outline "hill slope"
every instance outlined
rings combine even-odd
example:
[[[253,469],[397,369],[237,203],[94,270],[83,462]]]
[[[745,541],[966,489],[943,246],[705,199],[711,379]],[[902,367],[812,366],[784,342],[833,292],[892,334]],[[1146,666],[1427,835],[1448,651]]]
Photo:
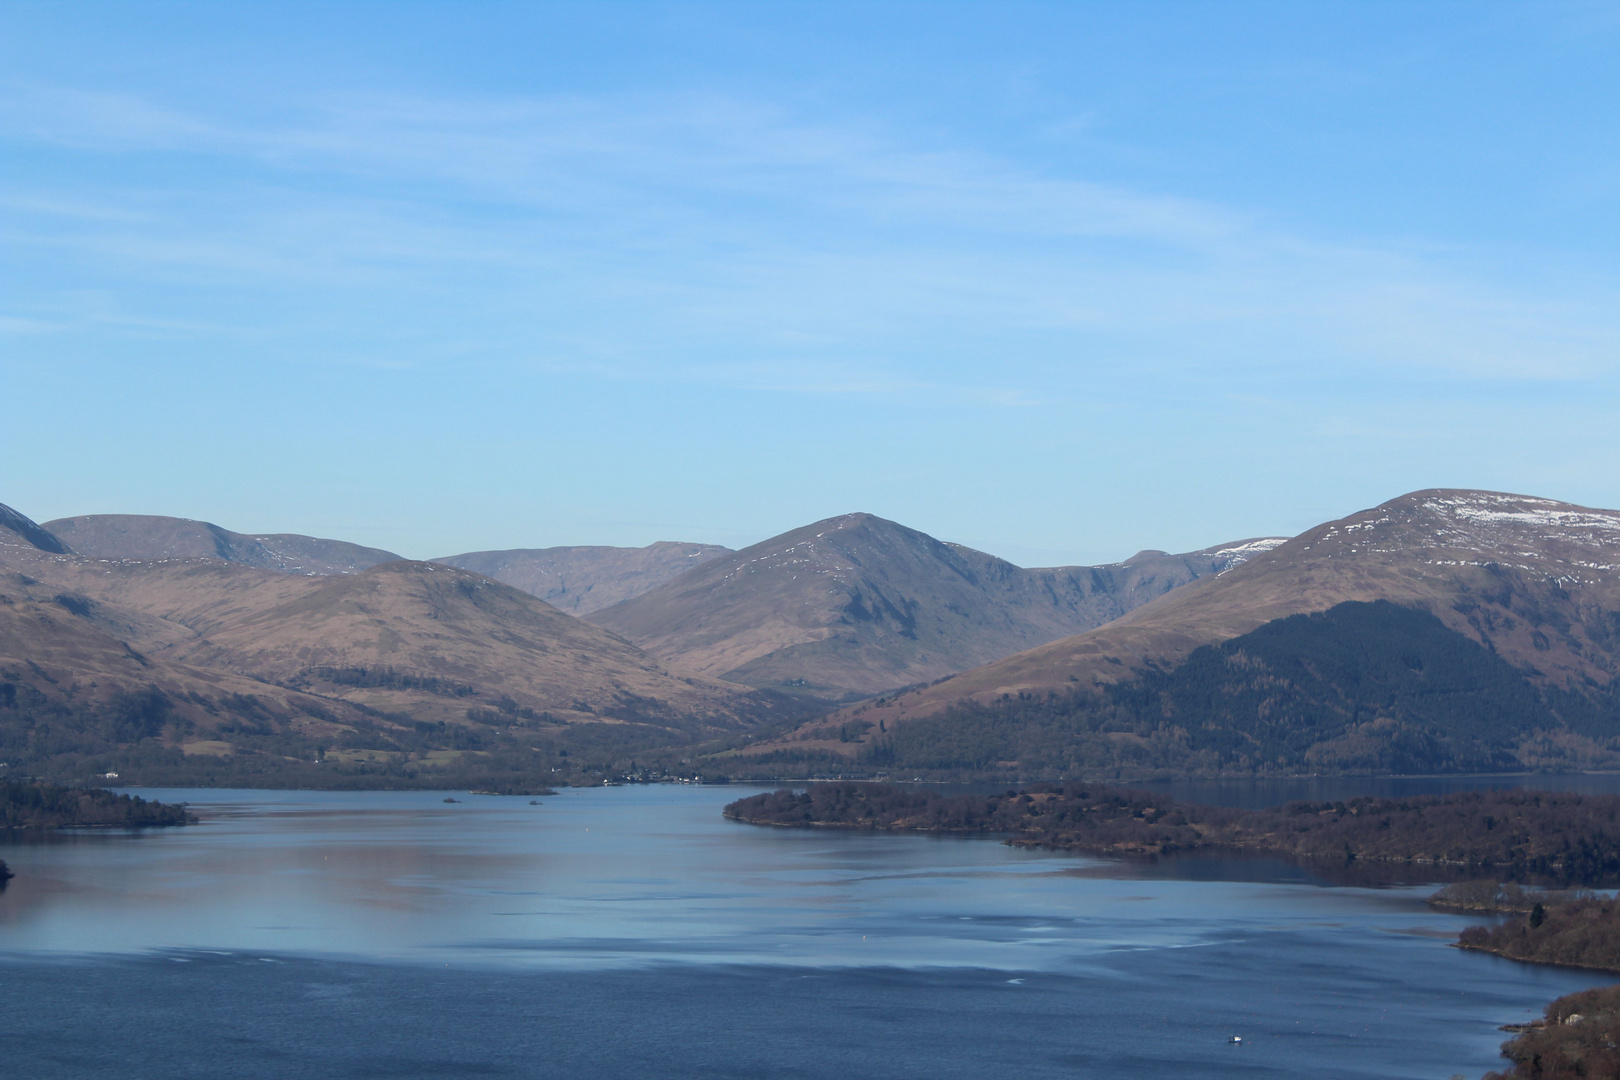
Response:
[[[341,541],[290,534],[243,535],[210,523],[163,516],[106,514],[57,519],[43,527],[78,553],[89,558],[115,560],[214,559],[286,573],[310,575],[351,574],[401,557],[391,552]]]
[[[715,545],[661,542],[639,548],[583,546],[485,551],[435,558],[434,562],[471,570],[525,591],[570,614],[583,616],[649,591],[703,563],[731,553],[731,549]]]
[[[0,754],[14,769],[50,771],[53,759],[74,760],[144,743],[149,749],[176,748],[197,738],[211,739],[246,722],[258,733],[298,731],[316,741],[374,726],[369,715],[342,703],[226,671],[193,667],[165,654],[166,647],[189,637],[186,630],[151,615],[70,592],[25,573],[0,572]],[[131,646],[132,638],[155,647],[152,651]]]
[[[656,747],[746,728],[775,707],[746,688],[672,675],[663,665],[613,634],[560,612],[534,597],[471,572],[430,563],[390,562],[353,575],[300,576],[208,558],[102,560],[41,550],[9,529],[0,533],[0,760],[41,774],[82,777],[112,768],[149,782],[264,782],[334,783],[334,769],[311,771],[313,758],[330,750],[329,762],[413,784],[420,773],[480,758],[489,768],[522,767],[539,776],[570,767],[569,747]]]
[[[269,592],[174,650],[176,657],[194,666],[239,671],[264,681],[293,686],[430,721],[463,719],[469,707],[516,709],[547,713],[558,721],[639,720],[685,723],[735,719],[738,691],[717,684],[678,678],[634,646],[594,626],[564,614],[526,593],[471,572],[437,564],[399,561],[382,565],[356,575],[299,582],[300,589]]]
[[[11,544],[23,544],[41,551],[57,554],[65,554],[69,550],[60,539],[30,519],[6,505],[0,503],[0,543]]]
[[[952,679],[841,715],[837,729],[811,730],[756,750],[860,754],[887,740],[900,761],[926,730],[935,747],[979,738],[974,760],[1115,763],[1212,769],[1348,767],[1500,767],[1508,763],[1588,763],[1620,751],[1620,717],[1611,685],[1620,669],[1620,513],[1491,492],[1436,490],[1415,493],[1316,528],[1229,572],[1183,588],[1106,626],[1000,659]],[[1398,742],[1437,739],[1456,700],[1429,691],[1451,679],[1480,686],[1486,671],[1500,701],[1519,701],[1514,720],[1478,746],[1396,752]],[[1379,674],[1394,641],[1423,676],[1403,689]],[[1489,703],[1475,700],[1468,714],[1482,733]],[[1322,727],[1302,742],[1284,728]],[[1366,616],[1350,605],[1392,601]],[[1077,759],[1069,750],[1089,739],[1094,745]],[[1321,612],[1326,622],[1288,619]],[[1254,726],[1272,716],[1269,734]]]
[[[850,514],[808,525],[698,567],[665,585],[588,617],[683,670],[750,685],[834,698],[860,696],[941,676],[1102,623],[1201,576],[1221,572],[1280,541],[1251,541],[1179,556],[1150,551],[1113,566],[1027,570],[997,558],[867,514]]]

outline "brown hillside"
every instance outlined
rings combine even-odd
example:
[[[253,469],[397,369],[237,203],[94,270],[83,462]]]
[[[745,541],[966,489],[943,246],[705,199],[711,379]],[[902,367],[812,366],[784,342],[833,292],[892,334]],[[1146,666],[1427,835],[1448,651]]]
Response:
[[[166,635],[159,620],[57,590],[24,574],[0,574],[0,697],[5,705],[32,698],[65,706],[96,707],[117,696],[155,687],[174,700],[176,715],[207,731],[220,723],[219,703],[240,696],[257,698],[267,710],[291,725],[320,716],[340,723],[359,718],[340,703],[328,701],[284,687],[270,685],[230,672],[202,669],[135,649],[116,631],[138,629],[149,641],[182,636],[171,627]]]
[[[606,631],[563,614],[531,596],[468,571],[426,563],[393,562],[353,576],[297,576],[212,559],[102,560],[45,552],[6,532],[0,543],[0,681],[21,697],[81,709],[154,685],[175,699],[176,716],[195,725],[199,738],[238,719],[242,699],[258,699],[247,712],[278,730],[305,729],[315,715],[322,731],[420,721],[503,725],[521,716],[557,723],[643,721],[692,733],[747,724],[760,706],[743,688],[672,676],[658,662]]]
[[[590,620],[618,633],[682,670],[750,685],[829,697],[860,696],[943,676],[1102,623],[1201,576],[1220,572],[1279,541],[1251,541],[1184,555],[1147,552],[1113,566],[1027,570],[981,552],[948,543],[870,514],[850,514],[805,526],[698,567],[670,583],[590,616]]]
[[[320,693],[426,719],[461,719],[469,707],[505,700],[571,721],[634,719],[721,723],[736,719],[740,694],[720,684],[678,678],[633,646],[607,632],[566,615],[519,590],[468,571],[432,563],[394,562],[348,577],[311,580],[297,595],[271,595],[265,605],[236,611],[176,652],[191,665],[239,671],[263,680],[307,687]],[[426,692],[409,686],[353,685],[361,672],[386,671],[438,687]],[[216,615],[205,610],[196,616],[200,624]]]

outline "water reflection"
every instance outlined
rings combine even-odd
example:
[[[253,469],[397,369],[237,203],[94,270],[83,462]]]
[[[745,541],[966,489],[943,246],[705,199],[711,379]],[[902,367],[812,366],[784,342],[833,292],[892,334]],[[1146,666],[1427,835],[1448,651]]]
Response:
[[[0,839],[0,851],[20,876],[0,898],[0,969],[7,981],[8,1021],[34,1033],[8,1044],[31,1075],[94,1075],[110,1062],[156,1061],[189,1031],[223,1032],[243,1041],[198,1036],[196,1075],[543,1075],[985,1075],[1157,1077],[1279,1075],[1354,1077],[1477,1075],[1495,1061],[1498,1023],[1525,1019],[1550,998],[1594,982],[1587,974],[1532,969],[1444,946],[1468,920],[1424,907],[1433,879],[1339,885],[1323,872],[1274,858],[1201,856],[1128,863],[1010,847],[989,839],[761,828],[722,820],[719,811],[741,788],[652,787],[565,792],[534,807],[524,798],[472,797],[445,805],[442,793],[151,792],[191,803],[204,824],[159,833]],[[568,1069],[536,1067],[530,1029],[547,1034],[547,1051]],[[1255,1036],[1242,1062],[1222,1055],[1232,1029]],[[83,1045],[83,1066],[64,1067],[63,1046]],[[232,1009],[242,1001],[277,1002],[276,1009]],[[313,1050],[297,1037],[309,1029],[323,1033]]]
[[[729,962],[960,964],[1018,968],[1071,963],[1126,941],[1157,946],[1198,940],[1215,920],[1230,929],[1255,915],[1255,887],[1284,886],[1293,908],[1364,902],[1359,890],[1394,890],[1416,918],[1429,918],[1421,897],[1459,873],[1430,866],[1310,863],[1237,852],[1117,861],[1005,846],[991,839],[761,828],[724,821],[718,809],[746,792],[737,788],[650,787],[566,792],[535,807],[527,798],[475,797],[445,805],[442,793],[152,792],[158,798],[190,802],[203,824],[167,831],[13,836],[0,841],[18,877],[0,898],[0,950],[50,953],[242,948],[467,962],[625,963],[663,956]],[[1026,956],[1027,926],[1052,919],[1059,947]],[[1197,917],[1165,916],[1195,894]],[[1334,900],[1307,897],[1333,887]]]

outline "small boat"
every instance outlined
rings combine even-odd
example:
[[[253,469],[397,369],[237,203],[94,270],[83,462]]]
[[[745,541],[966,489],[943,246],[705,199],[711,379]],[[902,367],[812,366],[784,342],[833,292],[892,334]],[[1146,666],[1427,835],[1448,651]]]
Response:
[[[1243,1041],[1242,1037],[1237,1035],[1231,1035],[1228,1040],[1228,1044],[1237,1045],[1241,1045]]]

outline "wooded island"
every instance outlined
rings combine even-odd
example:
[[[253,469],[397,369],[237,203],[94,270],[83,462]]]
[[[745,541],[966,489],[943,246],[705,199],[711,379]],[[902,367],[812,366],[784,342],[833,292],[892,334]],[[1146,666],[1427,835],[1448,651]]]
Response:
[[[192,824],[196,819],[182,806],[169,805],[100,788],[86,788],[28,781],[0,780],[0,829],[23,829],[65,827],[160,826]]]

